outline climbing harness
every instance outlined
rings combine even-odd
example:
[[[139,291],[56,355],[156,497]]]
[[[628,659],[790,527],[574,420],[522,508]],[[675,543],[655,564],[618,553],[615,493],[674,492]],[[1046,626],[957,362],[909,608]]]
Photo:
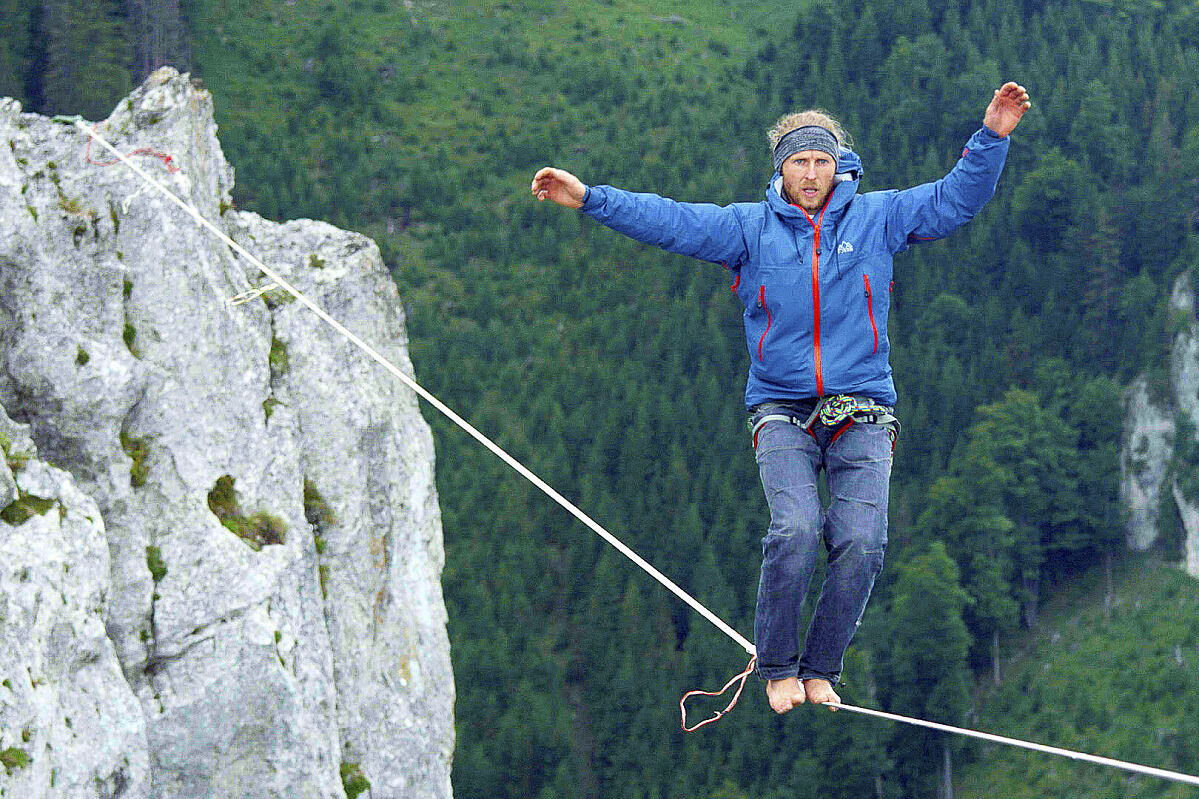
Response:
[[[722,718],[735,704],[755,664],[756,651],[753,644],[669,579],[477,429],[421,386],[412,378],[336,320],[278,274],[203,217],[193,205],[184,201],[159,183],[78,117],[72,122],[84,133],[97,141],[145,181],[259,269],[281,289],[291,294],[320,318],[525,478],[745,649],[751,656],[749,666],[717,692],[691,691],[680,700],[684,730],[691,731]],[[840,709],[1009,745],[1090,762],[1188,784],[1199,785],[1199,777],[991,734],[840,703],[825,703],[832,710]],[[695,695],[719,696],[740,682],[731,704],[711,718],[688,729],[683,704],[688,697]]]
[[[768,413],[756,419],[751,419],[748,423],[756,449],[760,430],[769,422],[780,421],[797,426],[815,436],[813,425],[817,422],[834,431],[833,440],[851,423],[879,424],[886,427],[893,447],[898,437],[901,425],[892,408],[883,405],[868,397],[839,394],[825,396],[816,401],[812,410],[806,416],[789,411],[787,403],[779,403],[777,411]]]

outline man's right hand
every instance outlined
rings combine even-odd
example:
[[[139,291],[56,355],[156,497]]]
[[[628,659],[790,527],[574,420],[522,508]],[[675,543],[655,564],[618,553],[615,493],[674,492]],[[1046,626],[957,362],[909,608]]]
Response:
[[[532,182],[531,189],[534,196],[541,201],[548,199],[562,206],[576,209],[582,206],[587,187],[576,177],[567,171],[550,167],[544,167],[537,172]]]
[[[984,114],[984,125],[1001,137],[1006,137],[1011,133],[1031,106],[1027,90],[1016,82],[1009,81],[995,91],[992,99]]]

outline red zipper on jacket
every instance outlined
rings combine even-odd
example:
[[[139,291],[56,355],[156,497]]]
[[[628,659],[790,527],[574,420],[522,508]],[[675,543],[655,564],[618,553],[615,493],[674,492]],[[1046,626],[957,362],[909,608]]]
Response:
[[[758,352],[759,360],[762,360],[762,349],[765,338],[768,333],[772,323],[772,317],[765,301],[765,286],[760,286],[758,303],[767,312],[767,325],[759,341]]]
[[[819,266],[821,222],[829,200],[832,195],[831,190],[818,216],[814,221],[805,209],[801,209],[814,230],[812,261],[813,332],[814,365],[817,395],[824,397],[821,350],[820,327],[820,309]]]
[[[874,347],[873,352],[877,355],[878,347],[878,330],[873,316],[872,303],[872,293],[868,274],[863,274],[865,285],[865,291],[867,303],[868,316],[873,333],[874,341]]]

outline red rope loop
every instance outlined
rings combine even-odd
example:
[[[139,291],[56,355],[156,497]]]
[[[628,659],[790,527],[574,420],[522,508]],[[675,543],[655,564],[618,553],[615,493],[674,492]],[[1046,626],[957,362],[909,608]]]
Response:
[[[705,725],[719,720],[735,706],[748,678],[753,671],[756,663],[756,656],[752,656],[745,670],[731,679],[718,691],[714,692],[699,690],[690,691],[683,696],[680,701],[680,706],[682,721],[682,728],[684,732],[691,732]],[[729,704],[722,710],[717,711],[713,716],[698,723],[691,727],[687,727],[685,703],[688,698],[698,695],[709,696],[722,696],[731,686],[740,682]]]
[[[172,173],[179,172],[180,168],[174,165],[172,156],[155,150],[151,148],[140,148],[129,153],[128,156],[141,155],[147,155],[162,160],[168,171]],[[111,161],[96,161],[91,156],[91,148],[93,138],[89,135],[85,155],[87,163],[95,165],[105,167],[114,165],[120,162],[118,158]]]

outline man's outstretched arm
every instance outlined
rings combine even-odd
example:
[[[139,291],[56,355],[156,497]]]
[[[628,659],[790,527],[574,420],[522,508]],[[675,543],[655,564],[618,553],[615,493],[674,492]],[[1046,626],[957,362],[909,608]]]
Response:
[[[606,226],[640,242],[657,246],[667,251],[733,267],[741,263],[747,254],[740,216],[733,206],[723,207],[708,203],[683,203],[654,194],[629,192],[606,185],[589,187],[568,171],[546,166],[537,172],[531,184],[532,193],[539,201],[550,200],[564,207],[579,209]]]
[[[943,237],[974,217],[993,195],[1006,158],[1009,142],[1008,137],[1031,106],[1027,89],[1014,82],[1008,82],[996,90],[984,113],[983,127],[971,137],[954,169],[942,179],[894,193],[888,214],[887,231],[891,251],[903,250],[910,242]]]

